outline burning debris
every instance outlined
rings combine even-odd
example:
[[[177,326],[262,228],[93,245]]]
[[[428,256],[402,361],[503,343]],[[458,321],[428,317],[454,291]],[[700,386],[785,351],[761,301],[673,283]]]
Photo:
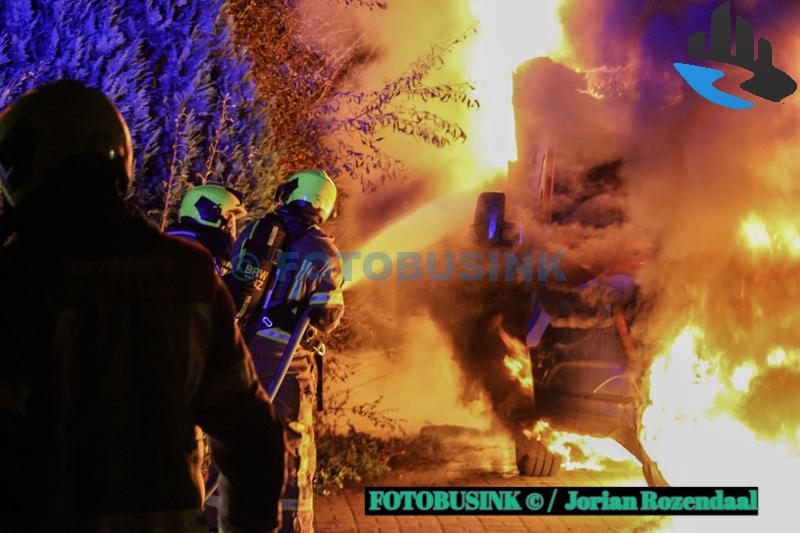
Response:
[[[618,443],[611,438],[601,438],[555,430],[547,421],[539,419],[532,428],[522,428],[522,434],[528,439],[539,442],[562,458],[561,467],[567,470],[585,469],[602,471],[612,462],[622,462],[638,465],[638,461]],[[508,334],[500,328],[500,336],[509,353],[504,359],[504,363],[510,375],[517,380],[522,389],[529,393],[533,392],[533,374],[531,366],[531,358],[527,348],[523,343]]]
[[[638,466],[640,462],[612,438],[601,438],[554,430],[546,421],[539,420],[531,430],[524,430],[525,436],[543,443],[550,450],[563,457],[562,466],[565,470],[576,470],[581,469],[603,471],[613,463],[623,463]]]

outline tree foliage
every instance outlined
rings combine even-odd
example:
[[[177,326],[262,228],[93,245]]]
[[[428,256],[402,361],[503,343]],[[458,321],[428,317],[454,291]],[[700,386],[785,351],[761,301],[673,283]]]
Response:
[[[39,83],[64,78],[78,79],[109,94],[128,122],[135,140],[137,200],[162,227],[168,222],[186,185],[217,180],[243,189],[253,216],[267,209],[273,181],[304,167],[322,167],[335,177],[345,175],[359,179],[365,189],[403,172],[402,163],[380,148],[385,131],[399,132],[438,147],[466,138],[458,125],[424,109],[425,101],[452,101],[474,106],[469,83],[429,85],[424,82],[429,72],[441,66],[447,53],[467,37],[467,33],[433,49],[391,82],[370,91],[346,91],[346,82],[357,69],[371,60],[374,52],[358,40],[333,47],[306,42],[300,32],[300,16],[295,0],[16,0],[0,3],[0,108]],[[379,0],[330,0],[346,5],[378,10],[387,9],[387,2]]]
[[[253,190],[259,188],[265,162],[259,147],[267,133],[266,122],[258,104],[248,61],[234,48],[229,17],[221,0],[14,0],[0,3],[0,108],[39,83],[65,78],[78,79],[105,92],[115,102],[128,123],[135,142],[137,199],[157,221],[166,222],[186,183],[219,181]]]
[[[268,141],[269,150],[275,157],[275,172],[281,176],[306,167],[321,167],[334,177],[345,175],[360,180],[364,189],[374,188],[377,182],[403,173],[403,164],[380,148],[385,131],[399,132],[438,147],[466,139],[466,134],[460,126],[422,108],[425,101],[458,102],[470,107],[478,105],[470,96],[473,87],[468,83],[425,85],[425,78],[433,70],[443,65],[445,56],[472,33],[474,28],[444,44],[435,46],[397,78],[372,91],[349,91],[344,89],[349,75],[372,58],[372,51],[362,45],[358,39],[344,45],[324,46],[310,44],[302,39],[300,15],[294,0],[275,0],[271,2],[255,2],[251,0],[230,0],[237,40],[251,53],[258,90],[266,104],[272,133]],[[387,9],[387,2],[340,0],[343,4],[364,6],[372,9]]]

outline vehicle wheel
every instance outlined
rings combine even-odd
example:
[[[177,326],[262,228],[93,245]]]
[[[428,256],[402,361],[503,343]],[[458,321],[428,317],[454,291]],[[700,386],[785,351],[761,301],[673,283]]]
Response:
[[[546,446],[535,440],[523,439],[516,440],[516,455],[519,474],[523,476],[540,477],[548,477],[557,475],[560,470],[562,458],[558,455],[549,451]]]

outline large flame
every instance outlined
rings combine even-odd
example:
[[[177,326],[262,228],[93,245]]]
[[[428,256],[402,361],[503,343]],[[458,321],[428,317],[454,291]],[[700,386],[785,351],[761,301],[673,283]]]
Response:
[[[780,347],[764,356],[760,364],[743,364],[728,372],[723,371],[724,353],[716,353],[706,344],[703,330],[688,324],[678,335],[667,350],[656,358],[650,370],[649,377],[651,405],[644,412],[641,438],[648,452],[671,483],[678,485],[757,486],[760,490],[760,524],[774,526],[776,531],[785,529],[794,507],[791,495],[796,494],[795,481],[800,471],[800,457],[797,446],[798,434],[771,439],[760,436],[736,415],[739,402],[749,391],[751,382],[759,372],[759,367],[796,366],[800,360],[797,351],[788,352]],[[673,528],[683,531],[699,531],[708,526],[686,519],[674,519]],[[732,531],[751,531],[753,524],[731,521],[724,529]]]
[[[479,25],[477,38],[469,50],[467,75],[476,85],[475,95],[482,106],[469,121],[469,143],[478,158],[479,169],[490,177],[496,172],[505,173],[509,161],[517,160],[514,112],[512,98],[512,75],[518,65],[531,58],[552,54],[558,51],[562,45],[563,31],[558,15],[558,10],[562,0],[470,0],[470,8]]]
[[[499,174],[505,174],[509,162],[517,159],[515,123],[512,98],[513,74],[518,65],[531,58],[560,52],[563,30],[557,13],[563,0],[503,0],[500,4],[495,0],[471,0],[469,6],[477,25],[477,34],[466,50],[464,78],[470,80],[476,87],[474,96],[481,105],[466,118],[467,149],[462,152],[467,160],[456,166],[469,169],[469,175],[451,176],[445,167],[437,178],[449,184],[449,194],[435,198],[386,227],[359,248],[362,259],[375,252],[385,253],[394,258],[397,252],[419,251],[450,234],[466,231],[476,196],[468,194]],[[345,289],[350,289],[367,278],[360,263],[354,261],[352,275]]]
[[[729,266],[743,280],[759,272],[758,284],[742,290],[740,305],[748,310],[748,319],[733,335],[743,338],[744,353],[733,353],[713,340],[730,337],[728,331],[721,337],[713,334],[725,315],[733,321],[742,313],[742,309],[708,308],[708,302],[724,297],[719,287],[705,287],[707,294],[676,315],[672,326],[677,333],[656,356],[648,372],[649,404],[643,413],[641,439],[650,456],[656,461],[665,477],[674,485],[727,485],[756,486],[760,488],[760,525],[784,531],[794,508],[795,481],[800,472],[800,428],[794,415],[799,394],[797,370],[800,365],[800,348],[796,346],[776,346],[765,348],[764,339],[776,341],[791,321],[796,303],[791,297],[793,282],[780,276],[784,269],[796,263],[798,252],[797,232],[790,218],[749,213],[743,217],[737,230],[741,256]],[[767,288],[772,285],[771,279],[786,286],[786,300],[781,304]],[[681,530],[697,529],[698,523],[679,519],[675,524]],[[753,524],[731,523],[727,530],[750,530]],[[767,305],[779,314],[768,317],[762,308]]]

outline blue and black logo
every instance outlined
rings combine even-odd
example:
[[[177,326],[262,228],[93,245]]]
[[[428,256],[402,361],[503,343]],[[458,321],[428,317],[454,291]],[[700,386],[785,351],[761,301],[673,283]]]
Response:
[[[688,53],[690,57],[724,63],[743,68],[753,73],[753,77],[739,85],[742,89],[754,95],[773,102],[778,102],[794,93],[798,85],[790,76],[773,65],[773,52],[771,42],[763,37],[758,40],[758,58],[755,57],[753,27],[751,23],[741,16],[737,17],[735,30],[736,46],[735,54],[731,52],[732,31],[730,2],[727,2],[714,10],[711,17],[711,32],[710,47],[706,51],[706,33],[700,30],[690,36],[688,42]],[[733,109],[748,109],[754,106],[752,102],[732,95],[716,88],[713,84],[724,76],[723,71],[684,63],[675,63],[674,67],[692,88],[701,96],[718,105]]]

